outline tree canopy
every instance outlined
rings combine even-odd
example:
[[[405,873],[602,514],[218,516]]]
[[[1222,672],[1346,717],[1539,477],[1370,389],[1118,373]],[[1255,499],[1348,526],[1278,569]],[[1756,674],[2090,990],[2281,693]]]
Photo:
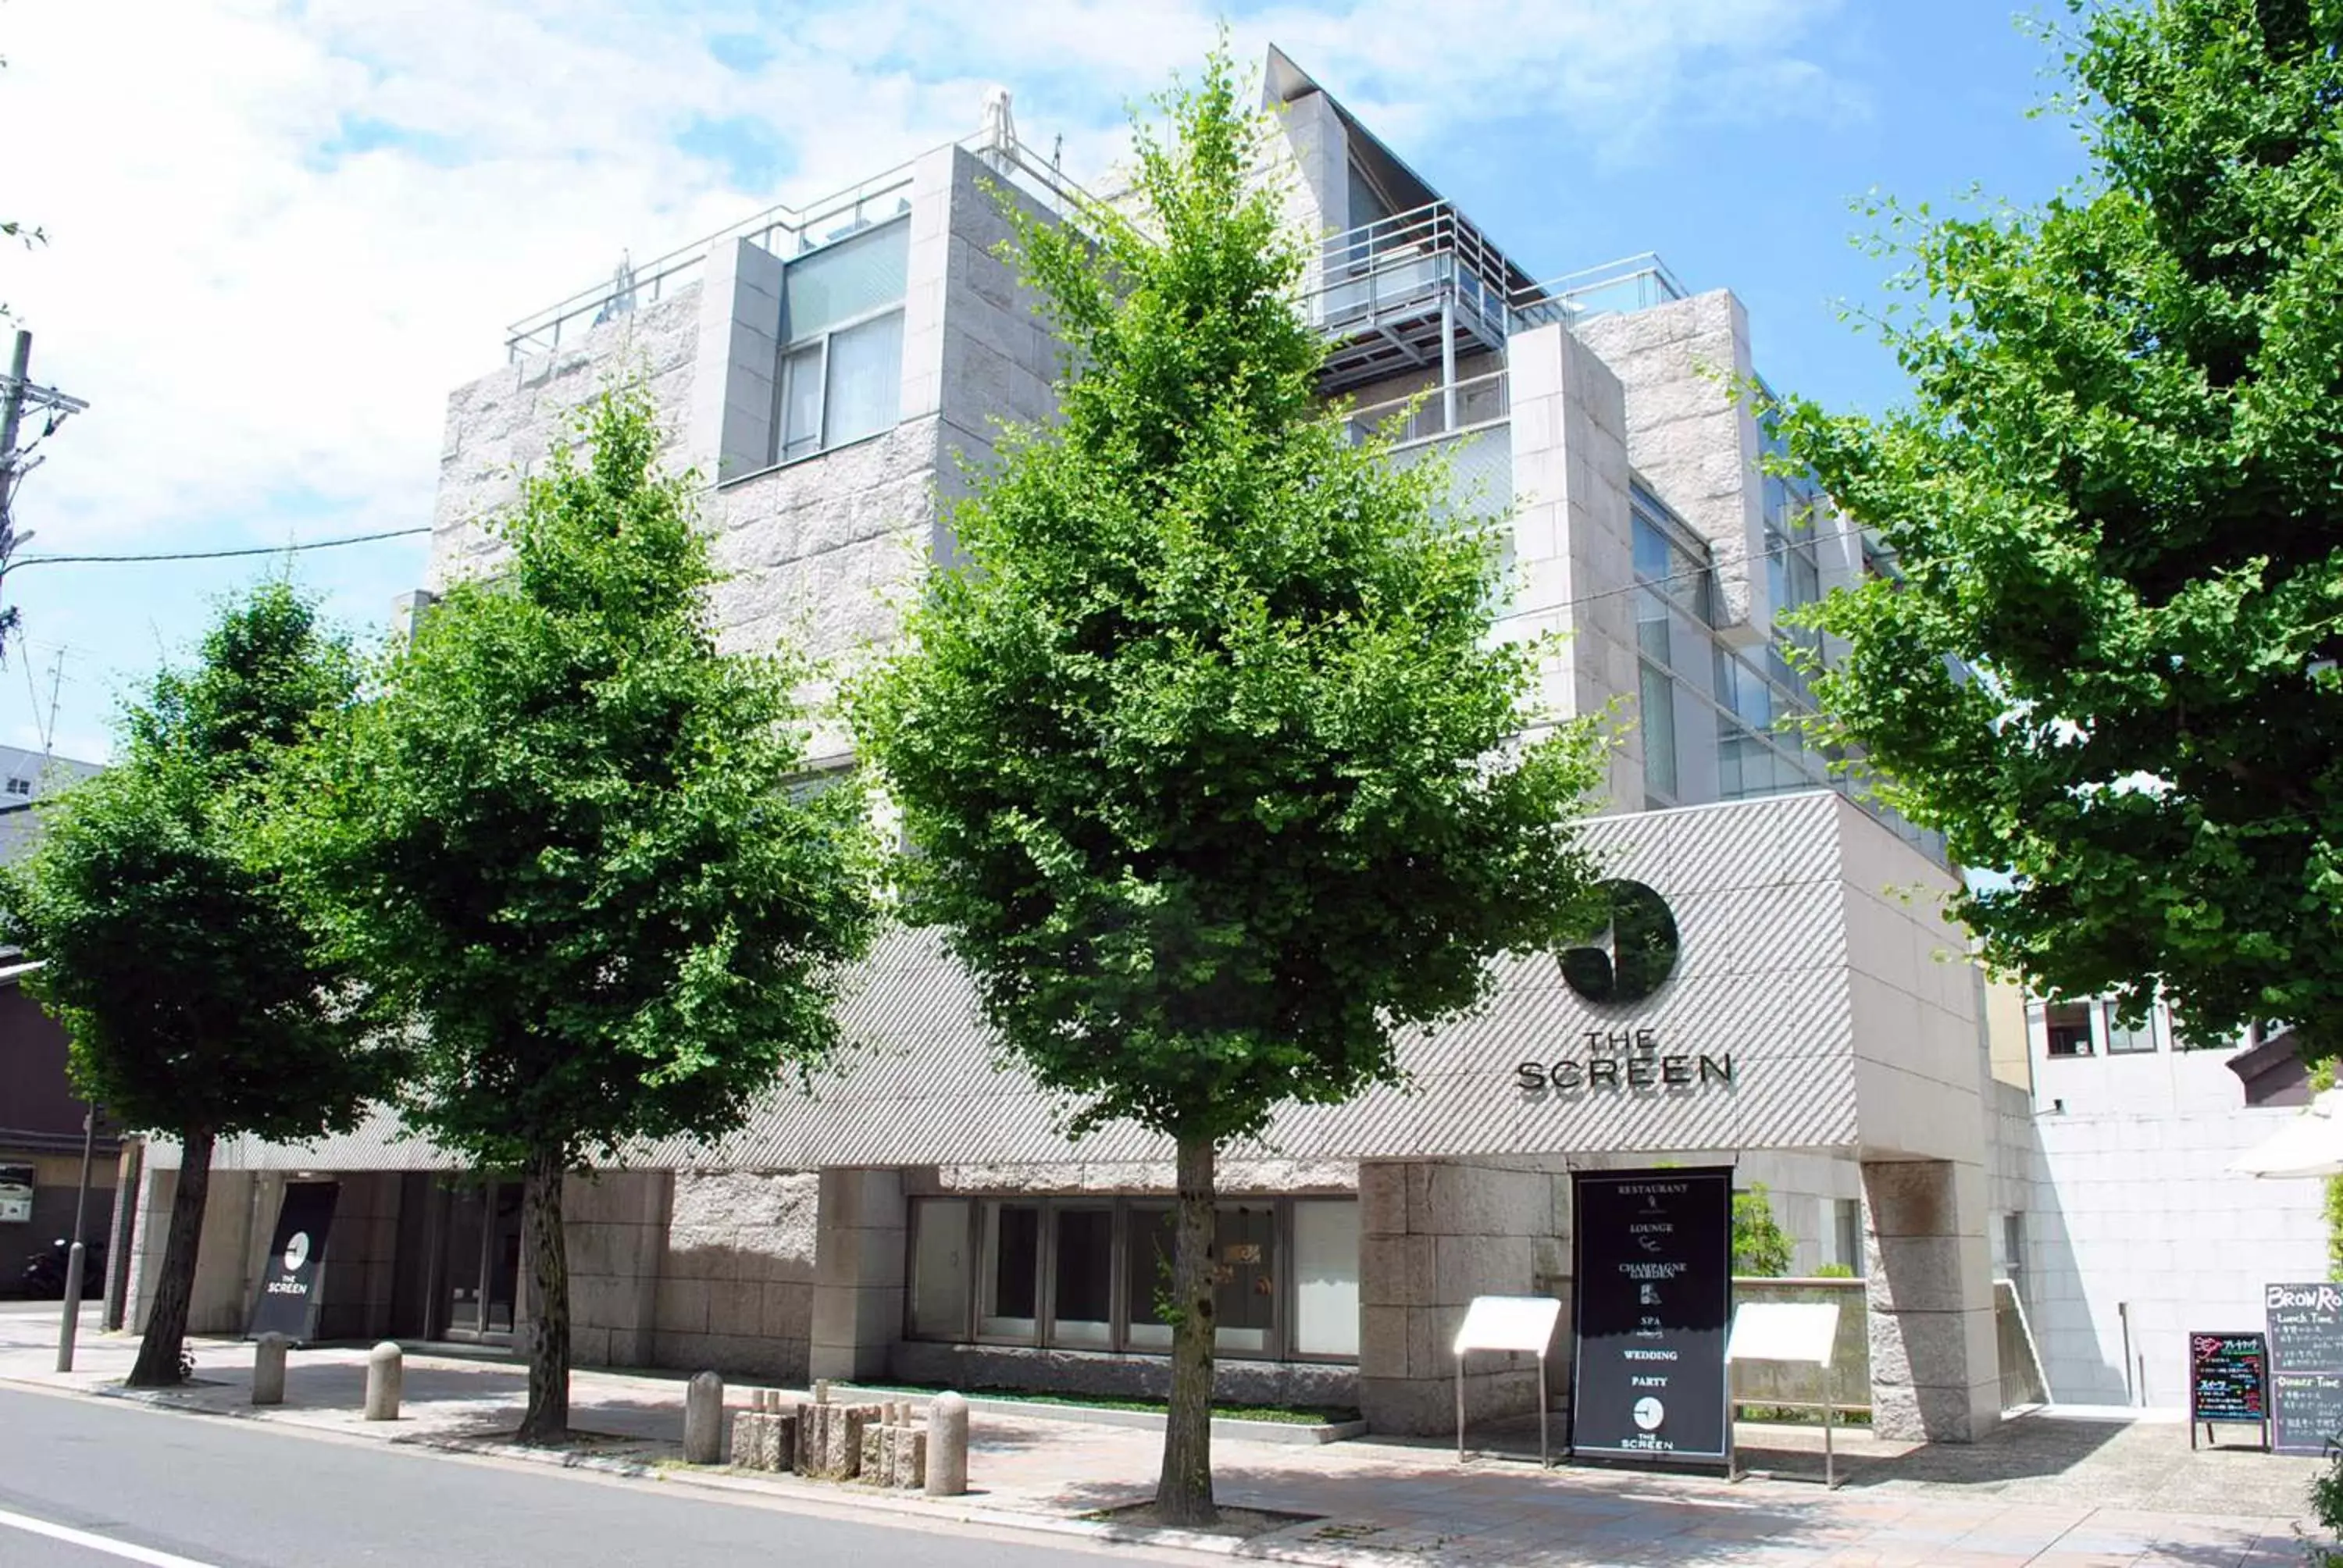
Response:
[[[718,577],[693,515],[694,477],[659,469],[659,427],[646,393],[635,386],[610,389],[580,417],[581,451],[563,447],[493,531],[508,551],[498,573],[454,582],[382,669],[379,687],[317,751],[287,859],[298,865],[331,949],[364,982],[378,1019],[416,1028],[416,1062],[400,1099],[408,1123],[483,1167],[524,1172],[538,1295],[527,1436],[553,1439],[567,1428],[568,1320],[559,1215],[563,1173],[638,1140],[728,1132],[789,1069],[820,1061],[838,1039],[830,1005],[839,972],[871,936],[876,844],[855,779],[810,776],[806,718],[791,693],[808,671],[779,655],[719,652],[705,597]]]
[[[1943,831],[1956,861],[2009,874],[1956,900],[1990,962],[2046,992],[2117,995],[2135,1012],[2159,991],[2200,1040],[2267,1019],[2293,1021],[2322,1052],[2343,1041],[2343,8],[2330,0],[2152,0],[2083,11],[2066,55],[2076,118],[2094,166],[2089,181],[2040,208],[1942,216],[1890,207],[1889,241],[1906,249],[1920,310],[1884,327],[1915,388],[1909,406],[1875,419],[1794,401],[1778,410],[1792,452],[1885,548],[1882,577],[1825,603],[1819,620],[1852,650],[1819,684],[1823,703],[1906,816]]]
[[[163,670],[125,716],[121,758],[45,808],[43,841],[26,861],[0,872],[7,932],[41,964],[24,982],[69,1035],[74,1081],[121,1126],[179,1140],[182,1160],[161,1276],[133,1382],[176,1382],[215,1140],[243,1133],[294,1143],[349,1128],[392,1078],[397,1052],[367,1038],[343,969],[321,958],[281,870],[268,854],[272,789],[294,749],[352,699],[357,668],[347,645],[321,628],[314,606],[284,581],[268,582],[223,608],[191,671]]]
[[[1260,1131],[1282,1104],[1336,1102],[1399,1078],[1398,1040],[1483,1000],[1493,955],[1549,946],[1583,924],[1592,872],[1574,823],[1596,777],[1592,731],[1532,711],[1536,648],[1492,638],[1501,559],[1484,519],[1453,516],[1444,465],[1393,466],[1385,442],[1353,445],[1317,387],[1323,345],[1295,307],[1304,247],[1256,170],[1272,166],[1272,143],[1217,55],[1194,92],[1168,99],[1169,138],[1139,128],[1136,211],[1087,205],[1063,227],[1008,204],[1020,259],[1066,348],[1058,424],[1015,433],[951,519],[966,565],[930,577],[900,649],[860,687],[853,713],[919,851],[901,864],[910,916],[938,924],[975,980],[990,1027],[1042,1084],[1068,1098],[1076,1131],[1121,1118],[1174,1138],[1181,1152],[1173,1399],[1159,1513],[1178,1520],[1211,1513],[1204,1407],[1211,1374],[1211,1160],[1221,1141]]]

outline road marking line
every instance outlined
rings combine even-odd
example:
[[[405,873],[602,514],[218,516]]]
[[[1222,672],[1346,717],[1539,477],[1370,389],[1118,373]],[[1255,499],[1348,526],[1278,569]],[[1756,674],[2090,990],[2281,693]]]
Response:
[[[14,1528],[155,1568],[216,1568],[214,1564],[115,1540],[24,1514],[0,1509],[0,1527]]]

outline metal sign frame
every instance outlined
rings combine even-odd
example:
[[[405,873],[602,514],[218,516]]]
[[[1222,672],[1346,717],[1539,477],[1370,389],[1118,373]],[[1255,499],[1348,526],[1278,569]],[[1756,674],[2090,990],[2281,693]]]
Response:
[[[1465,1358],[1471,1352],[1534,1353],[1538,1362],[1540,1452],[1541,1469],[1550,1469],[1548,1354],[1560,1321],[1562,1302],[1554,1297],[1482,1296],[1473,1299],[1452,1345],[1455,1366],[1455,1400],[1459,1463],[1465,1462]]]

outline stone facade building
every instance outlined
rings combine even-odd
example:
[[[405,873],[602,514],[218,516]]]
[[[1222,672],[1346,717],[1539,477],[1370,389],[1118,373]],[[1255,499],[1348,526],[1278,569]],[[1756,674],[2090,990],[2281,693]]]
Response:
[[[1625,713],[1592,840],[1614,874],[1656,890],[1680,931],[1680,960],[1663,987],[1627,1006],[1585,1000],[1548,955],[1510,965],[1486,1013],[1403,1050],[1413,1089],[1288,1112],[1222,1163],[1221,1386],[1229,1397],[1359,1407],[1379,1429],[1437,1432],[1453,1422],[1449,1338],[1476,1294],[1572,1294],[1570,1172],[1663,1162],[1727,1164],[1770,1187],[1801,1272],[1841,1263],[1867,1280],[1872,1407],[1884,1433],[1966,1441],[2001,1415],[1989,1249],[1996,1160],[1978,979],[1930,897],[1952,884],[1936,845],[1837,789],[1787,721],[1810,704],[1782,612],[1865,571],[1865,544],[1811,488],[1761,473],[1765,436],[1732,387],[1755,372],[1747,312],[1729,291],[1686,292],[1654,257],[1540,284],[1282,55],[1271,55],[1266,91],[1281,113],[1296,220],[1321,235],[1302,305],[1330,344],[1323,387],[1366,425],[1407,420],[1396,462],[1439,449],[1504,527],[1514,581],[1500,635],[1567,634],[1544,669],[1546,698],[1565,714]],[[1169,1341],[1151,1285],[1169,1213],[1170,1149],[1127,1126],[1070,1145],[1035,1087],[990,1060],[968,986],[929,932],[895,932],[853,978],[843,1007],[854,1051],[806,1098],[778,1092],[742,1132],[714,1146],[659,1148],[571,1184],[569,1251],[581,1362],[1097,1391],[1161,1391]],[[610,375],[641,373],[671,426],[671,460],[696,467],[726,582],[715,608],[733,647],[787,637],[845,668],[889,640],[920,576],[954,558],[948,505],[992,457],[999,422],[1051,417],[1056,347],[996,246],[1009,235],[1000,199],[1054,219],[1067,204],[1050,167],[1001,137],[942,148],[829,201],[766,214],[707,248],[639,268],[517,328],[508,361],[450,397],[431,580],[493,565],[478,518],[508,501]],[[303,1149],[221,1145],[196,1326],[238,1331],[283,1185],[330,1177],[342,1191],[324,1282],[327,1334],[500,1337],[524,1314],[517,1188],[454,1172],[446,1155],[385,1128]],[[1476,1419],[1534,1399],[1531,1362],[1483,1359],[1466,1391]],[[161,1214],[174,1179],[159,1149],[139,1202]]]

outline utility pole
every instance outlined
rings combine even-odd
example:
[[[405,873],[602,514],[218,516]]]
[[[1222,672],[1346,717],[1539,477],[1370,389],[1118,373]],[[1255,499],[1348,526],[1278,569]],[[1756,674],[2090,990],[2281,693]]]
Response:
[[[19,443],[24,416],[28,407],[46,410],[43,437],[53,432],[65,418],[87,408],[87,403],[50,387],[36,386],[28,380],[32,339],[30,332],[20,329],[15,334],[10,372],[4,388],[0,388],[0,581],[4,581],[10,556],[20,541],[14,526],[14,503],[19,482],[42,459],[30,457]],[[0,610],[0,639],[14,629],[17,618],[15,609]],[[5,642],[0,642],[0,653],[5,653]]]

